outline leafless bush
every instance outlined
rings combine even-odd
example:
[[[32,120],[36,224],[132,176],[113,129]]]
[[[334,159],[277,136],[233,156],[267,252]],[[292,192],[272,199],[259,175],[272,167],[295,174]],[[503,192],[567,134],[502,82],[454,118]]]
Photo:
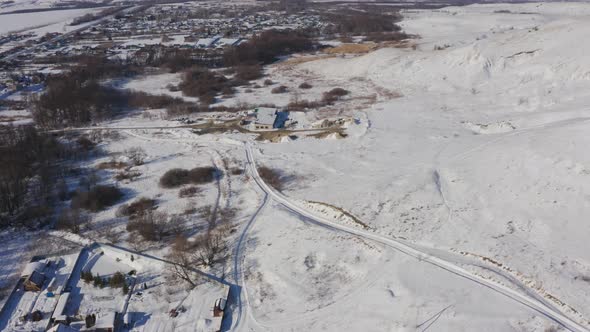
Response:
[[[272,95],[273,94],[278,94],[285,93],[289,90],[288,89],[286,86],[282,85],[277,87],[276,87],[271,90]]]
[[[133,147],[126,150],[125,150],[124,154],[132,161],[134,165],[138,166],[143,164],[147,155],[145,151],[145,150],[140,147]]]
[[[333,33],[350,34],[366,34],[374,32],[385,32],[399,31],[402,29],[394,23],[400,20],[401,16],[396,12],[389,13],[383,12],[384,8],[380,5],[379,8],[366,8],[365,11],[351,10],[341,10],[337,12],[328,12],[323,16],[332,23],[331,29]]]
[[[189,183],[188,177],[189,171],[185,169],[176,168],[168,171],[160,178],[160,186],[166,188],[173,188]]]
[[[354,42],[353,38],[347,35],[342,35],[339,39],[340,42],[345,43],[352,43]]]
[[[142,197],[137,200],[129,204],[123,204],[117,209],[116,214],[119,217],[128,216],[131,220],[145,214],[149,211],[156,209],[158,203],[153,199]]]
[[[240,175],[244,173],[244,169],[238,167],[234,167],[230,169],[231,176],[232,175]]]
[[[159,211],[148,210],[148,211],[129,221],[126,228],[130,232],[137,232],[145,241],[159,241],[165,236],[170,234],[170,228],[168,222],[168,215]]]
[[[199,167],[189,170],[189,181],[194,184],[202,184],[214,181],[216,172],[217,172],[216,168],[212,167]]]
[[[311,89],[313,86],[310,84],[306,82],[304,82],[300,84],[299,87],[301,89]]]
[[[276,30],[267,30],[243,43],[235,47],[228,48],[225,52],[224,57],[224,61],[227,65],[234,66],[245,64],[272,63],[278,56],[286,55],[298,52],[313,50],[316,46],[312,39],[307,36],[303,32],[299,31],[286,30],[282,31]]]
[[[263,166],[259,167],[258,168],[258,172],[263,181],[278,191],[282,191],[283,187],[283,182],[280,175],[279,171],[275,169],[270,168]]]
[[[127,167],[128,165],[127,163],[119,161],[111,160],[112,161],[104,162],[103,162],[97,165],[97,168],[101,170],[108,169],[123,169]]]
[[[70,231],[77,234],[84,228],[88,227],[90,221],[90,217],[79,209],[64,209],[58,218],[56,226],[58,229],[62,229]]]
[[[238,66],[234,69],[236,70],[235,78],[242,81],[250,81],[258,79],[262,77],[263,75],[263,70],[262,66],[256,64],[254,65],[244,65]]]
[[[287,106],[287,108],[291,111],[304,111],[310,109],[314,109],[326,106],[326,103],[323,101],[319,101],[299,100],[298,100],[290,102]]]
[[[147,109],[158,109],[170,107],[174,105],[183,105],[187,104],[183,99],[177,98],[162,94],[158,95],[154,95],[143,92],[137,91],[125,91],[124,95],[127,100],[126,102],[129,107]]]
[[[125,171],[117,173],[114,178],[118,181],[134,181],[142,175],[142,173],[138,171],[132,170],[128,170],[130,171]]]
[[[409,38],[411,37],[407,34],[403,32],[374,32],[366,35],[364,39],[366,40],[364,41],[382,42],[393,41],[399,41],[404,40]]]
[[[93,149],[97,145],[87,136],[83,136],[79,137],[76,143],[81,151],[89,151]]]
[[[88,191],[75,192],[73,199],[72,197],[71,207],[74,209],[80,209],[80,208],[95,212],[102,210],[107,207],[113,205],[123,197],[123,194],[120,189],[114,186],[98,185]]]
[[[226,77],[219,73],[211,71],[205,68],[195,67],[184,73],[182,82],[178,86],[185,96],[199,97],[201,103],[209,105],[215,102],[215,96],[222,92],[224,88],[233,86],[233,83]]]
[[[201,278],[194,268],[200,266],[210,267],[226,258],[228,254],[228,247],[225,238],[227,235],[227,228],[220,228],[215,230],[209,230],[204,234],[197,236],[195,241],[189,241],[185,236],[178,236],[175,241],[171,251],[167,258],[175,264],[170,264],[170,272],[176,277],[188,283],[191,287],[195,287]]]
[[[349,94],[349,91],[341,88],[336,88],[324,93],[322,99],[322,101],[326,104],[332,104],[336,101],[340,99],[342,97]]]
[[[198,187],[194,186],[189,186],[191,187],[182,188],[179,192],[179,198],[184,198],[193,197],[197,195],[200,191],[200,190]]]
[[[176,168],[168,171],[160,178],[160,186],[167,188],[175,188],[189,183],[196,184],[202,184],[210,182],[214,180],[215,178],[216,169],[213,167],[199,167],[189,170]]]

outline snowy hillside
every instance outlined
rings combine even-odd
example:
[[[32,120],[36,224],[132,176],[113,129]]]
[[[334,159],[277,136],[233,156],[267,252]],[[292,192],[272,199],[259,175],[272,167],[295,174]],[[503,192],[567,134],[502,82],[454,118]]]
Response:
[[[315,75],[335,86],[341,86],[359,94],[365,93],[371,85],[400,92],[404,97],[379,102],[366,111],[369,121],[367,134],[341,141],[308,141],[304,144],[269,144],[259,147],[263,162],[301,176],[301,183],[290,187],[286,194],[301,200],[320,201],[347,209],[382,234],[406,238],[424,246],[471,253],[473,257],[484,256],[500,263],[512,276],[536,289],[539,294],[550,294],[580,313],[584,317],[589,317],[590,283],[590,257],[584,248],[590,229],[587,219],[590,209],[590,161],[588,153],[588,101],[590,97],[590,64],[587,60],[590,48],[583,40],[590,32],[590,4],[554,4],[482,5],[406,13],[403,25],[407,32],[421,35],[414,50],[387,48],[359,57],[312,61],[296,66],[289,75]],[[491,274],[492,278],[505,282],[504,277]]]
[[[413,38],[384,41],[362,41],[362,36],[321,35],[321,42],[334,48],[313,48],[275,58],[259,68],[261,74],[213,95],[190,93],[239,76],[235,68],[170,70],[153,64],[139,75],[113,76],[99,80],[91,89],[134,92],[134,99],[158,98],[151,106],[132,106],[115,115],[47,131],[72,144],[91,146],[73,163],[78,171],[68,173],[60,209],[91,192],[75,191],[93,181],[120,190],[121,196],[92,213],[88,220],[79,215],[80,230],[60,220],[61,230],[47,232],[47,240],[17,228],[0,234],[6,248],[0,252],[0,291],[8,294],[14,282],[25,283],[20,271],[31,256],[56,251],[61,241],[73,247],[97,243],[75,251],[86,268],[65,262],[79,300],[70,302],[68,309],[81,329],[82,315],[119,316],[123,331],[209,331],[221,326],[224,331],[590,331],[590,222],[590,56],[590,3],[545,3],[484,4],[428,10],[404,10],[400,27]],[[43,290],[2,297],[9,310],[0,311],[0,331],[43,330],[42,323],[24,322],[19,318],[56,302]],[[125,58],[144,43],[167,43],[167,47],[189,48],[200,41],[183,33],[166,36],[115,36],[112,41],[125,45]],[[103,289],[101,276],[85,282],[81,272],[104,275],[126,274],[132,290]],[[189,8],[171,6],[157,15],[182,13]],[[53,29],[71,18],[66,15],[58,20],[44,22]],[[177,97],[176,104],[166,105],[166,97]],[[124,26],[134,28],[143,18]],[[146,20],[155,24],[168,21]]]

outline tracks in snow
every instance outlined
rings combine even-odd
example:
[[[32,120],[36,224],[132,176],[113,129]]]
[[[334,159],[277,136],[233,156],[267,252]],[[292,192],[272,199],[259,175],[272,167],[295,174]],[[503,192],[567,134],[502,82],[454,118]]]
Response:
[[[543,303],[530,294],[526,295],[475,274],[453,263],[444,255],[435,256],[432,251],[403,241],[386,237],[333,222],[310,212],[294,203],[286,197],[270,188],[260,177],[257,171],[251,146],[246,143],[246,153],[249,171],[257,185],[264,192],[263,201],[249,220],[239,238],[234,251],[234,267],[233,276],[236,288],[237,318],[232,330],[238,330],[244,327],[247,320],[251,320],[255,324],[262,327],[256,320],[249,308],[248,294],[244,282],[244,274],[243,267],[245,242],[248,234],[260,213],[267,205],[270,198],[288,210],[320,226],[377,242],[440,268],[490,289],[530,308],[561,325],[569,331],[580,332],[590,330],[566,316],[557,309]],[[454,160],[461,160],[473,152],[499,140],[528,131],[548,127],[556,124],[552,123],[531,127],[496,138],[450,158]],[[186,143],[190,141],[193,147],[199,146],[192,140],[182,139],[171,139],[153,138],[153,140],[166,140]],[[442,193],[440,186],[440,174],[436,173],[434,175],[437,186]],[[128,131],[127,133],[140,138],[152,140]],[[588,121],[589,117],[575,120]],[[174,128],[161,128],[165,129],[176,129]]]
[[[546,317],[554,321],[571,332],[585,332],[589,331],[588,329],[556,310],[549,307],[533,298],[522,294],[512,289],[477,275],[451,262],[432,255],[427,252],[413,247],[401,241],[336,223],[313,214],[292,202],[285,196],[271,189],[262,179],[259,175],[255,163],[251,146],[246,144],[246,151],[248,162],[248,167],[253,178],[257,185],[266,193],[264,203],[261,207],[265,206],[268,198],[272,199],[294,213],[311,221],[319,225],[332,229],[377,242],[406,254],[410,256],[433,265],[485,287],[490,289],[528,307]]]

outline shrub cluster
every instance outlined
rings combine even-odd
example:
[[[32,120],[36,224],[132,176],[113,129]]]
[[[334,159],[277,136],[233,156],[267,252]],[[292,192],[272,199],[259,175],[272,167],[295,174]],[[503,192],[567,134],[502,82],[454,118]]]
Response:
[[[97,185],[87,191],[79,191],[75,192],[71,202],[72,209],[83,209],[95,212],[102,210],[107,207],[113,205],[123,197],[123,194],[120,189],[114,186],[102,185]]]
[[[112,277],[108,278],[103,278],[99,275],[94,275],[89,271],[81,271],[81,278],[84,282],[88,284],[92,282],[94,287],[98,287],[103,288],[106,286],[113,288],[123,288],[123,294],[127,294],[129,290],[129,286],[127,282],[126,278],[124,274],[118,271],[114,273]]]
[[[53,212],[54,200],[59,193],[59,188],[56,188],[58,174],[65,172],[62,164],[60,168],[57,162],[67,158],[76,157],[80,150],[72,149],[70,145],[63,144],[50,134],[40,133],[34,126],[22,125],[20,126],[0,126],[0,228],[8,225],[17,226],[36,227],[48,221]]]
[[[116,215],[120,217],[125,216],[129,217],[130,219],[134,219],[150,211],[155,209],[158,203],[154,199],[150,199],[145,197],[143,197],[129,204],[124,204],[119,207],[116,213]]]
[[[211,71],[205,68],[199,67],[194,67],[184,73],[182,82],[178,85],[180,89],[186,96],[199,97],[202,104],[209,105],[215,102],[215,97],[221,93],[226,93],[236,85],[235,83],[219,73]]]
[[[340,99],[340,98],[349,94],[349,91],[341,88],[335,88],[329,91],[325,92],[324,93],[322,99],[324,103],[329,105]]]
[[[313,86],[310,84],[306,82],[302,83],[299,86],[300,89],[311,89]]]
[[[81,126],[113,117],[120,111],[129,107],[150,109],[172,107],[190,107],[184,100],[164,95],[152,95],[142,92],[120,90],[104,86],[98,83],[99,79],[110,76],[108,73],[95,72],[102,68],[109,70],[108,66],[97,65],[82,69],[75,69],[71,71],[50,77],[46,80],[46,91],[41,95],[32,99],[32,116],[38,126],[45,128],[59,128],[67,126]],[[124,75],[118,71],[117,75]]]
[[[333,104],[344,96],[348,95],[350,91],[340,88],[335,88],[331,90],[323,93],[321,100],[316,101],[302,100],[298,100],[290,102],[287,106],[288,109],[292,111],[303,111],[307,109],[314,109],[322,107]]]
[[[160,186],[166,188],[175,188],[187,184],[201,184],[210,182],[215,179],[215,175],[217,171],[215,167],[198,167],[190,170],[182,169],[178,168],[172,169],[166,172],[160,179]]]
[[[350,10],[341,10],[336,13],[325,13],[323,17],[332,23],[330,32],[344,34],[361,34],[365,35],[374,32],[386,32],[401,31],[401,27],[395,24],[397,22],[402,19],[400,14],[396,12],[390,13],[382,12],[382,9],[367,9],[366,11]]]
[[[137,178],[141,176],[141,172],[132,170],[128,170],[130,171],[125,171],[117,173],[114,177],[116,181],[133,181],[137,179]]]
[[[235,78],[243,82],[255,80],[261,78],[263,75],[263,66],[256,64],[250,65],[242,65],[235,67],[235,71],[236,69]]]
[[[303,32],[291,30],[266,30],[248,41],[237,46],[227,49],[224,55],[225,65],[236,66],[247,64],[249,65],[256,64],[266,64],[274,62],[280,56],[288,55],[294,53],[308,51],[312,50],[316,48],[316,44],[307,36]]]
[[[191,187],[182,188],[179,192],[179,198],[182,198],[193,197],[200,192],[200,189],[198,187],[194,186],[189,186]]]
[[[281,178],[281,176],[278,170],[270,168],[263,166],[259,167],[258,166],[258,171],[259,175],[264,181],[266,183],[275,189],[279,191],[282,191],[283,187],[283,182]]]
[[[174,224],[168,222],[168,215],[161,212],[151,210],[147,210],[146,212],[130,220],[127,224],[126,229],[130,232],[136,232],[144,239],[148,241],[160,241],[163,237],[172,233]]]
[[[288,89],[286,86],[282,85],[271,89],[271,93],[274,94],[280,94],[285,93],[289,90]]]

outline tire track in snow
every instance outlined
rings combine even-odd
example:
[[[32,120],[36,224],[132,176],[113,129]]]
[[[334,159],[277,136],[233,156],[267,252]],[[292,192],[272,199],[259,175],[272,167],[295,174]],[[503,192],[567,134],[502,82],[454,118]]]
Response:
[[[422,251],[400,241],[350,227],[335,223],[315,215],[291,202],[288,198],[270,188],[262,179],[259,175],[256,168],[250,144],[246,143],[245,147],[248,160],[248,166],[255,182],[268,196],[288,209],[301,216],[319,225],[343,232],[380,243],[420,260],[426,262],[443,269],[451,273],[464,278],[505,296],[529,308],[554,321],[571,332],[587,332],[589,330],[557,310],[553,310],[545,305],[530,297],[522,294],[510,288],[484,278],[450,262]]]

